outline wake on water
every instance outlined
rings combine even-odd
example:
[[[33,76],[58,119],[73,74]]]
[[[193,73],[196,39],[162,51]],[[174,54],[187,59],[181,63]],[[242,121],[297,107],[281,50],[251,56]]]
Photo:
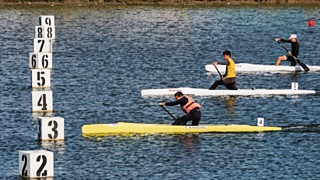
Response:
[[[320,124],[307,124],[305,125],[294,125],[282,126],[282,131],[293,132],[320,132]]]

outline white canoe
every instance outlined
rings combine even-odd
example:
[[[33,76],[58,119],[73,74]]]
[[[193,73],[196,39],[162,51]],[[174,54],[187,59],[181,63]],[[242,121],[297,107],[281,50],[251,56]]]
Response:
[[[141,90],[141,96],[156,96],[173,95],[177,92],[180,91],[184,93],[184,94],[202,96],[225,96],[229,95],[234,96],[242,96],[263,95],[288,95],[309,94],[314,94],[317,92],[314,90],[307,90],[279,89],[250,89],[228,90],[210,90],[206,89],[194,88],[183,87],[181,88],[177,88],[155,89],[147,89]]]
[[[284,72],[282,73],[290,72],[298,72],[305,71],[299,65],[295,66],[285,66],[281,65],[277,66],[273,65],[251,64],[247,63],[237,63],[239,64],[235,64],[235,68],[236,72]],[[218,73],[214,66],[212,64],[208,64],[206,65],[205,66],[205,70],[209,72]],[[223,74],[225,71],[226,66],[224,65],[217,65],[218,70]],[[311,66],[307,65],[310,69],[310,71],[320,71],[320,66]]]

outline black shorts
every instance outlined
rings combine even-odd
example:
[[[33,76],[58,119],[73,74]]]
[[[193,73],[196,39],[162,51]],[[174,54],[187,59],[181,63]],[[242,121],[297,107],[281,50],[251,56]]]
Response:
[[[285,60],[288,61],[291,63],[291,66],[296,66],[296,61],[292,56],[286,55],[287,59]]]
[[[186,125],[188,121],[192,120],[192,126],[198,126],[201,119],[201,113],[200,108],[194,108],[194,109],[190,111],[191,112],[183,116],[176,119],[172,125]]]

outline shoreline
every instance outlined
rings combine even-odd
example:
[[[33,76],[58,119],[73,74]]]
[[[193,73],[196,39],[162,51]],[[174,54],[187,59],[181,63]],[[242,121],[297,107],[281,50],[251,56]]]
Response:
[[[27,0],[0,0],[0,5],[3,6],[63,6],[103,6],[122,5],[126,6],[135,5],[151,5],[170,6],[174,5],[185,6],[220,6],[231,5],[229,6],[238,5],[299,5],[303,6],[312,5],[320,5],[320,1],[314,0],[45,0],[41,1]]]

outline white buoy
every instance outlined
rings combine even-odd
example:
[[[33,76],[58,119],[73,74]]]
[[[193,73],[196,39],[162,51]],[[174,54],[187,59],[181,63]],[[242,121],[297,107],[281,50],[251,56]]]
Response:
[[[29,53],[29,65],[30,69],[52,69],[52,53],[35,53],[31,52],[33,53]]]
[[[53,99],[52,92],[51,90],[37,91],[33,90],[32,93],[32,112],[52,112],[53,110]]]
[[[64,138],[64,118],[60,117],[38,117],[38,129],[39,127],[38,138],[40,140],[63,140]]]
[[[51,86],[51,70],[49,69],[31,69],[31,73],[32,79],[31,77],[32,83],[32,88],[50,88]]]
[[[291,87],[292,90],[298,90],[298,82],[292,82]]]
[[[48,151],[44,150],[34,150],[32,151],[19,151],[19,175],[25,178],[38,178],[53,177],[54,175],[54,165],[53,152]]]
[[[258,117],[257,122],[257,126],[264,126],[264,118],[260,117]]]
[[[44,38],[34,38],[34,52],[37,53],[35,52],[51,53],[52,51],[52,47],[53,41],[52,39]]]

